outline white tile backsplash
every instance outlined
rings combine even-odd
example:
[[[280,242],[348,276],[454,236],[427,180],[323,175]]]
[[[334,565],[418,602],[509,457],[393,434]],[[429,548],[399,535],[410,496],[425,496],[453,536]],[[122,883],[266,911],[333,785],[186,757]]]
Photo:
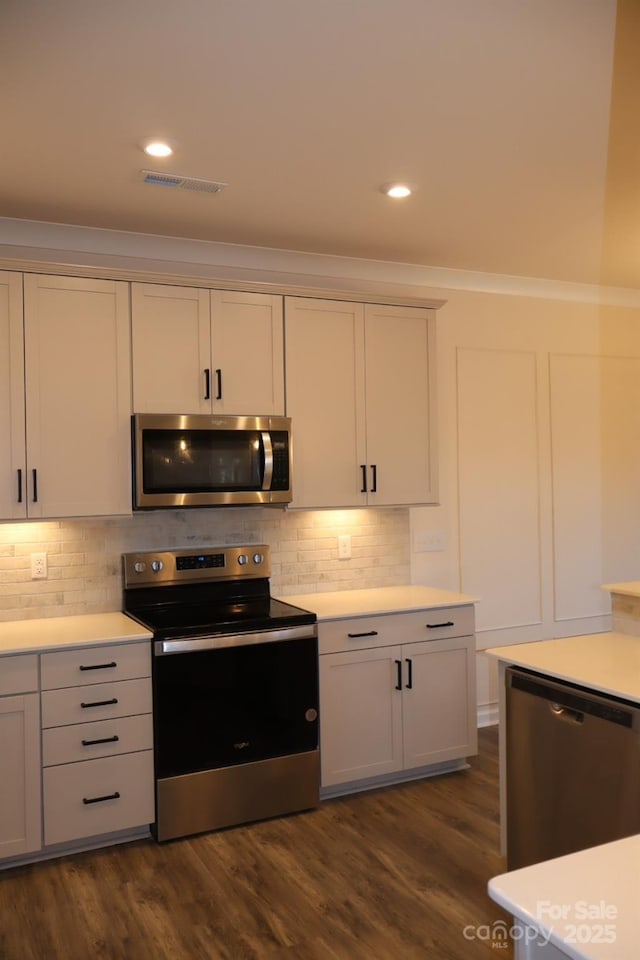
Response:
[[[28,523],[0,523],[0,621],[114,611],[121,609],[121,555],[126,552],[170,548],[180,549],[208,545],[267,543],[271,549],[271,591],[277,595],[410,584],[409,508],[396,508],[329,511],[290,511],[278,508],[248,507],[138,513],[130,517],[100,518]],[[30,553],[47,552],[48,579],[35,581],[31,579]],[[337,537],[345,532],[352,537],[352,559],[338,560]]]

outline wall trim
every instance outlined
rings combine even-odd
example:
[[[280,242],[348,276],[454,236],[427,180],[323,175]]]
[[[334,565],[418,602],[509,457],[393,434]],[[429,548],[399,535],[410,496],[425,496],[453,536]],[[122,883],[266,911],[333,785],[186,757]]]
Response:
[[[2,269],[64,271],[104,270],[111,277],[116,270],[127,274],[115,278],[156,280],[173,278],[173,282],[227,284],[236,282],[244,288],[253,283],[281,288],[290,285],[306,295],[329,289],[351,295],[358,291],[414,300],[420,305],[442,305],[424,303],[432,291],[454,290],[635,308],[640,307],[640,290],[478,272],[423,265],[361,259],[182,238],[166,237],[89,227],[0,217],[0,265]]]

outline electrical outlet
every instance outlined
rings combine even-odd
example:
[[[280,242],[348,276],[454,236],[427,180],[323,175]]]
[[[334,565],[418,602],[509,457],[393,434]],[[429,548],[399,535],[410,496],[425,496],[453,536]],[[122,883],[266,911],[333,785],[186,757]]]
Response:
[[[47,579],[48,575],[47,559],[47,555],[44,551],[40,553],[32,553],[30,558],[31,560],[31,579]]]
[[[444,533],[435,531],[417,531],[414,535],[414,539],[413,546],[414,552],[431,552],[444,551],[446,546]]]
[[[351,535],[340,535],[338,538],[338,555],[339,559],[351,559]]]

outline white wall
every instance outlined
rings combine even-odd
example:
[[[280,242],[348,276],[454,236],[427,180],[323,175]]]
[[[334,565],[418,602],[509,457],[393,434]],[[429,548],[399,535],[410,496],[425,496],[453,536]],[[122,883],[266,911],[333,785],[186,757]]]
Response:
[[[447,549],[443,553],[412,553],[413,580],[461,590],[477,597],[478,648],[610,629],[610,598],[600,587],[601,583],[637,579],[640,571],[640,309],[520,296],[448,291],[448,302],[438,315],[441,506],[411,511],[412,547],[423,530],[443,532]],[[496,674],[486,657],[478,657],[479,704],[496,701]]]

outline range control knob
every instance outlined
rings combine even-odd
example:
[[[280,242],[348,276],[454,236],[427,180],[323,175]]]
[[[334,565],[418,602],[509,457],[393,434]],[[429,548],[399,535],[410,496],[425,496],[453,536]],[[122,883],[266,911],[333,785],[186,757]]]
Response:
[[[136,561],[133,568],[136,573],[143,573],[146,569],[146,563],[142,561]]]
[[[238,561],[239,565],[243,566],[247,564],[248,563],[248,559],[247,555],[241,553],[238,557]]]
[[[163,568],[163,562],[160,560],[155,560],[151,562],[151,569],[156,573],[160,572]]]
[[[258,565],[262,563],[264,560],[264,555],[260,553],[255,553],[253,556],[253,562]]]

